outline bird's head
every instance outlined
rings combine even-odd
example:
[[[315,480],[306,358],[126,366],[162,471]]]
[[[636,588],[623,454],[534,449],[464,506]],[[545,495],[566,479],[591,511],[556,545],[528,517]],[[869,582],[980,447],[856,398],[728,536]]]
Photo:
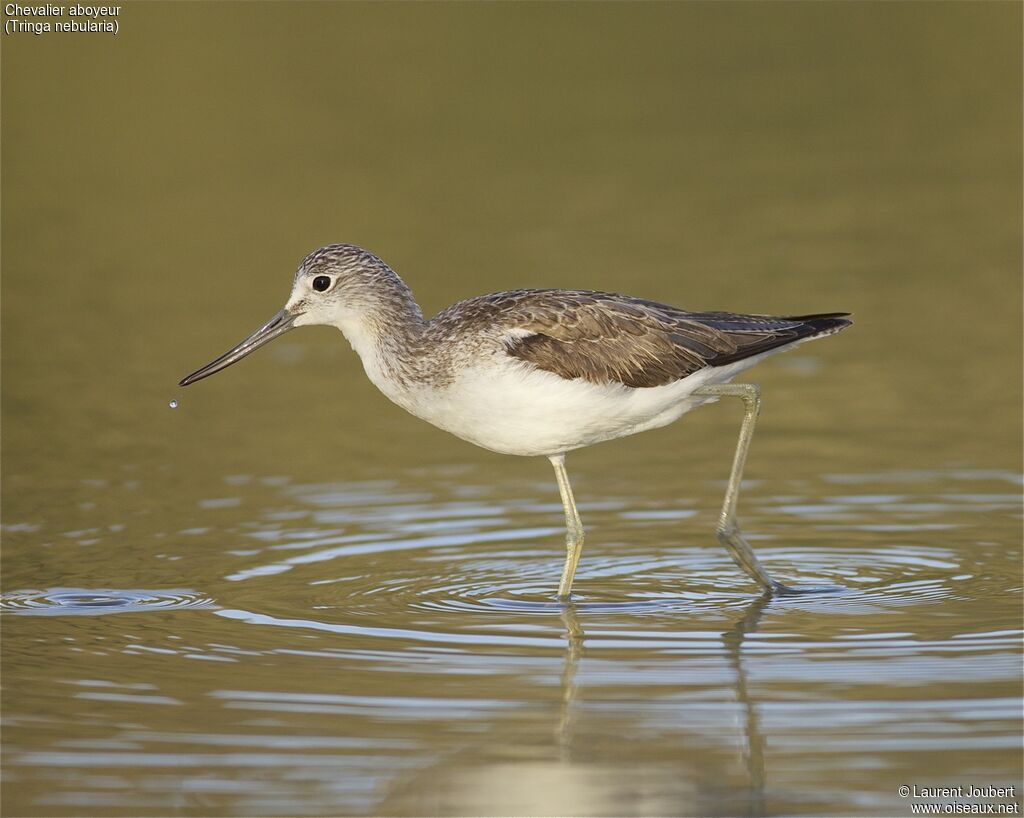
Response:
[[[230,350],[181,380],[178,385],[186,386],[222,370],[295,327],[309,325],[326,325],[338,327],[348,335],[363,322],[378,316],[387,316],[395,309],[409,309],[410,304],[418,315],[418,310],[407,288],[401,280],[384,262],[368,251],[351,244],[336,244],[323,247],[309,254],[301,263],[294,277],[291,293],[284,308],[258,329]]]

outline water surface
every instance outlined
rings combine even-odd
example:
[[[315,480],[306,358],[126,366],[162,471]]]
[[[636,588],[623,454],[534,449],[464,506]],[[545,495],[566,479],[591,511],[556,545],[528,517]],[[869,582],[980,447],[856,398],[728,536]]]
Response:
[[[431,5],[150,3],[126,7],[117,38],[6,37],[3,58],[3,803],[7,815],[776,815],[907,815],[926,798],[901,797],[899,787],[1015,786],[1014,795],[961,800],[1019,807],[1021,756],[1020,6],[1011,4]],[[329,329],[296,331],[210,381],[179,391],[176,380],[235,343],[280,308],[298,259],[329,240],[363,243],[396,265],[430,313],[461,297],[514,286],[569,286],[624,291],[691,308],[776,313],[852,310],[853,329],[764,362],[755,372],[765,397],[740,506],[742,526],[769,570],[789,585],[841,587],[842,592],[763,600],[712,536],[742,412],[729,401],[701,409],[671,427],[570,455],[567,462],[588,534],[571,605],[554,602],[563,553],[562,511],[549,464],[479,451],[405,415],[373,390],[341,336]]]

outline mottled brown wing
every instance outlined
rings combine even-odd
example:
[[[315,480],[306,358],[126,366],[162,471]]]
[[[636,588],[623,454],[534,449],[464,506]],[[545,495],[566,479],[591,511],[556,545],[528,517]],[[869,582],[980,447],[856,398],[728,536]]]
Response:
[[[567,379],[581,378],[597,384],[619,383],[632,387],[655,387],[676,381],[706,367],[722,366],[811,337],[838,331],[850,323],[842,313],[781,317],[710,312],[692,313],[654,302],[623,296],[583,291],[520,291],[502,294],[501,322],[527,335],[510,338],[507,345],[509,355]]]

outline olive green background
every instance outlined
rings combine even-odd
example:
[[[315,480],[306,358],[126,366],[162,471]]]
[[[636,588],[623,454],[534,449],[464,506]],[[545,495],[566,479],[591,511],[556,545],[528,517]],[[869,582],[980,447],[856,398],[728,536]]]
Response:
[[[1019,782],[1019,643],[992,637],[1019,629],[1021,406],[1021,5],[1014,3],[129,3],[122,5],[119,34],[6,35],[2,42],[2,439],[3,589],[188,589],[257,626],[201,611],[4,617],[5,814],[489,814],[505,812],[904,814],[896,784]],[[428,315],[463,297],[514,287],[565,286],[625,292],[690,308],[770,313],[853,311],[855,327],[758,367],[765,402],[741,512],[756,546],[789,577],[884,589],[878,599],[749,610],[754,595],[709,537],[737,431],[740,408],[719,403],[669,428],[576,453],[568,461],[588,529],[575,624],[548,604],[561,553],[557,499],[548,464],[480,451],[406,415],[373,390],[344,340],[330,328],[297,331],[215,378],[181,391],[176,380],[234,344],[283,306],[295,266],[310,249],[336,241],[369,247],[408,280]],[[366,537],[367,553],[256,575],[305,538]],[[438,541],[421,553],[371,544],[432,519]],[[252,697],[289,694],[344,714],[253,707]],[[759,630],[781,650],[752,667],[735,641]],[[459,528],[466,502],[491,508],[493,530]],[[185,660],[174,639],[200,653],[231,646],[233,664]],[[127,700],[79,697],[90,681],[128,686]],[[693,701],[739,702],[718,722]],[[742,726],[735,744],[711,746],[725,723]],[[290,655],[304,642],[325,652],[320,659]],[[855,713],[880,712],[879,723],[858,729]],[[501,531],[541,531],[525,546]],[[280,629],[259,614],[309,624]],[[861,783],[838,787],[840,768]]]

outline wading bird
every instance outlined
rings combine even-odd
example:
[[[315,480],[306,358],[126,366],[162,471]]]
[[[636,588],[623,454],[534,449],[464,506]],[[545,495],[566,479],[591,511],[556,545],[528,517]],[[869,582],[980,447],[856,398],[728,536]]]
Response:
[[[720,312],[691,312],[640,298],[585,290],[527,289],[491,294],[460,301],[426,321],[407,284],[374,254],[353,245],[333,244],[314,251],[300,263],[286,307],[231,350],[179,381],[182,387],[220,371],[293,328],[306,325],[337,326],[359,356],[369,378],[388,398],[414,415],[469,442],[498,453],[547,456],[553,466],[565,513],[567,553],[557,595],[568,600],[585,536],[564,463],[568,451],[669,424],[701,404],[723,397],[740,397],[746,409],[716,534],[736,562],[769,594],[795,592],[769,576],[739,531],[736,508],[742,473],[760,404],[758,386],[728,382],[764,357],[804,341],[836,333],[852,323],[845,312],[781,317]]]

